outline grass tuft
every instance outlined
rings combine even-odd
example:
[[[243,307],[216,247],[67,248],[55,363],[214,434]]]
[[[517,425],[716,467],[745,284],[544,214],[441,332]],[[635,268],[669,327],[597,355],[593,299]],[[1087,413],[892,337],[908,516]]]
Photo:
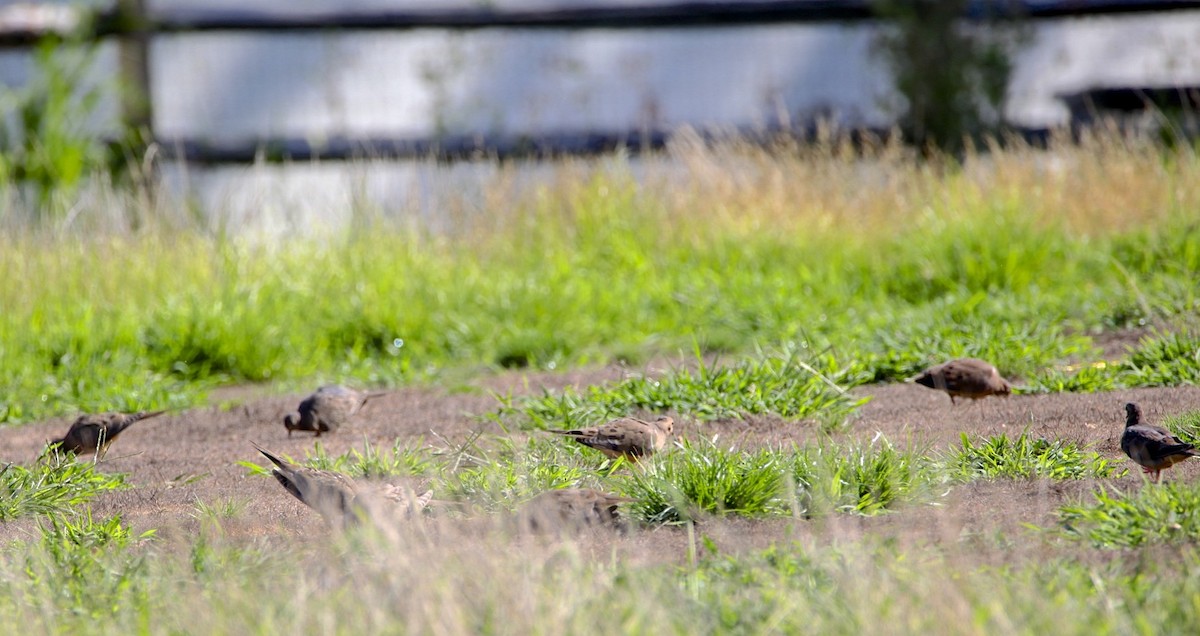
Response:
[[[767,449],[746,451],[718,446],[715,440],[703,440],[695,443],[685,440],[669,451],[655,456],[632,469],[622,488],[624,494],[636,500],[631,506],[634,516],[652,524],[669,524],[702,518],[707,515],[737,515],[749,517],[761,516],[777,511],[785,458],[781,453]]]
[[[798,512],[806,517],[838,512],[866,515],[878,514],[901,504],[931,496],[943,479],[937,466],[917,451],[900,451],[885,439],[879,439],[870,445],[858,447],[827,445],[797,449],[793,459],[790,477],[795,485]]]
[[[977,442],[972,441],[966,433],[962,433],[961,446],[949,457],[952,470],[957,479],[967,481],[978,478],[1033,479],[1037,478],[1060,479],[1104,479],[1123,476],[1126,471],[1118,462],[1093,451],[1086,451],[1075,442],[1061,439],[1052,440],[1034,437],[1027,432],[1023,432],[1013,440],[1003,433]]]
[[[1200,484],[1171,482],[1155,485],[1149,484],[1130,493],[1101,488],[1094,493],[1092,502],[1062,507],[1058,514],[1061,534],[1068,538],[1089,543],[1101,548],[1136,547],[1154,543],[1177,542],[1195,543],[1200,537]]]
[[[10,464],[0,470],[0,523],[31,515],[45,515],[49,516],[67,514],[75,507],[85,504],[102,492],[125,488],[124,475],[99,473],[93,462],[79,461],[73,455],[46,450],[37,461],[28,467]]]
[[[697,358],[697,369],[677,368],[660,377],[632,377],[609,386],[592,386],[580,392],[573,388],[517,401],[502,397],[502,407],[491,417],[501,421],[514,418],[525,428],[571,428],[590,425],[638,411],[661,412],[671,411],[702,419],[740,418],[746,415],[771,413],[792,419],[819,416],[827,420],[842,420],[867,399],[850,396],[843,385],[852,377],[852,369],[840,366],[830,355],[810,356],[800,346],[791,346],[781,352],[753,360],[730,364],[706,364],[702,358]]]

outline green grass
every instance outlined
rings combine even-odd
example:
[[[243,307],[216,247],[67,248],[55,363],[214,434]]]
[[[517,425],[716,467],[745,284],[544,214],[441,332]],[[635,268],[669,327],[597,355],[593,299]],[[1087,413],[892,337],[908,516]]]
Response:
[[[961,446],[953,452],[949,460],[952,472],[963,481],[981,478],[1031,479],[1036,478],[1061,479],[1105,479],[1123,476],[1126,471],[1120,460],[1107,459],[1094,451],[1086,451],[1077,443],[1069,440],[1038,438],[1024,431],[1014,439],[1003,433],[974,443],[966,433],[962,434]]]
[[[880,513],[904,504],[933,498],[945,480],[942,468],[919,451],[898,449],[881,437],[869,446],[839,446],[830,444],[794,449],[789,476],[794,484],[797,512],[809,516],[838,512],[868,515]]]
[[[185,211],[139,210],[128,199],[81,201],[71,228],[19,228],[1,238],[0,329],[0,421],[18,422],[82,410],[157,408],[195,404],[214,384],[247,382],[304,383],[346,379],[364,385],[389,385],[432,379],[453,369],[555,368],[692,351],[763,358],[751,364],[787,365],[789,343],[823,353],[800,356],[826,374],[851,373],[839,383],[895,379],[948,356],[971,354],[992,359],[1006,374],[1032,379],[1072,359],[1096,357],[1086,333],[1153,322],[1173,327],[1194,324],[1200,302],[1193,282],[1200,271],[1200,229],[1192,218],[1200,193],[1189,184],[1195,157],[1116,145],[1056,150],[1078,172],[1050,177],[1018,149],[988,156],[989,170],[933,170],[883,154],[854,161],[786,148],[760,152],[735,146],[693,151],[682,173],[649,160],[641,183],[619,159],[564,167],[554,182],[535,191],[512,191],[505,169],[485,190],[489,208],[438,233],[359,212],[361,222],[341,233],[277,243],[237,235],[237,229],[187,225]],[[1182,335],[1143,350],[1120,379],[1122,386],[1196,381],[1195,337]],[[678,401],[706,416],[754,408],[800,413],[804,408],[766,392],[751,405],[657,394],[645,387],[645,400]],[[693,380],[709,387],[739,387],[757,370],[733,366]],[[1097,384],[1047,377],[1039,389],[1092,389]],[[142,220],[138,233],[116,219],[124,208]],[[475,205],[446,196],[448,216]],[[803,372],[789,391],[809,391]],[[1127,192],[1157,193],[1132,202]]]
[[[499,421],[515,419],[521,427],[565,429],[591,425],[640,411],[657,412],[673,411],[694,418],[707,420],[735,418],[758,414],[775,414],[792,419],[818,416],[827,421],[839,421],[867,400],[850,396],[842,384],[858,381],[850,368],[839,366],[831,356],[811,356],[798,347],[789,347],[782,352],[732,364],[708,363],[697,356],[695,370],[686,367],[672,369],[661,377],[633,376],[609,386],[590,386],[581,393],[572,388],[538,397],[514,400],[510,397],[501,397],[502,406],[492,417]]]
[[[125,487],[124,475],[99,473],[92,462],[77,461],[74,455],[47,451],[28,467],[9,463],[0,472],[0,523],[31,515],[54,516],[68,513],[73,508],[87,503],[100,493]]]
[[[1093,493],[1093,501],[1063,507],[1059,513],[1060,533],[1069,538],[1087,542],[1099,547],[1135,547],[1153,543],[1172,542],[1195,542],[1200,536],[1200,485],[1177,482],[1166,482],[1161,484],[1143,487],[1129,494],[1102,488]]]
[[[744,449],[693,437],[635,466],[539,431],[645,412],[716,421],[760,414],[818,421],[829,434],[861,403],[844,389],[909,376],[929,364],[963,354],[990,359],[1024,391],[1077,391],[1197,383],[1200,258],[1200,185],[1192,152],[1109,143],[1053,149],[1052,158],[1011,147],[956,167],[916,163],[889,149],[852,157],[832,149],[716,147],[675,150],[675,164],[644,158],[637,180],[623,159],[564,164],[540,187],[518,192],[505,165],[479,202],[445,197],[445,226],[437,231],[352,210],[358,221],[346,230],[280,242],[182,220],[187,211],[137,208],[136,192],[77,203],[73,224],[24,225],[8,207],[0,211],[0,422],[18,423],[64,413],[187,406],[221,383],[265,382],[287,387],[333,380],[388,386],[508,368],[561,369],[618,360],[635,370],[662,355],[679,366],[646,370],[609,385],[502,401],[493,418],[530,435],[370,445],[334,456],[318,445],[304,462],[365,478],[420,477],[440,499],[465,501],[482,513],[466,520],[456,512],[341,538],[282,533],[263,538],[236,532],[252,509],[236,497],[194,502],[182,531],[137,535],[117,517],[92,520],[87,501],[124,481],[85,462],[48,461],[0,473],[0,520],[41,518],[31,541],[8,541],[0,565],[0,622],[30,633],[864,633],[883,625],[902,633],[1171,633],[1200,620],[1195,487],[1175,482],[1123,494],[1101,487],[1089,502],[1063,508],[1055,533],[930,540],[899,515],[882,535],[846,536],[820,517],[901,511],[915,518],[966,479],[1110,479],[1124,468],[1068,441],[1022,436],[969,439],[948,455],[875,442]],[[546,488],[593,487],[635,498],[627,508],[646,525],[632,541],[517,536],[489,525]],[[1090,335],[1157,326],[1127,357],[1103,359]],[[772,519],[801,539],[760,551],[736,535],[752,521]],[[1194,413],[1167,424],[1194,434]]]
[[[714,441],[684,442],[669,452],[660,454],[631,470],[621,489],[624,494],[636,500],[631,506],[635,517],[652,524],[675,523],[702,518],[709,515],[734,515],[756,517],[779,511],[785,468],[786,454],[768,449],[749,451],[721,448]]]

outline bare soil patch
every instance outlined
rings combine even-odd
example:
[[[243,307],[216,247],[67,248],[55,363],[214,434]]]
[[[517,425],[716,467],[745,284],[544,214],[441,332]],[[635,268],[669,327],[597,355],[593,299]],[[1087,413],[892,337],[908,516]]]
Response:
[[[304,396],[264,396],[257,388],[223,391],[218,401],[245,400],[237,406],[199,408],[141,422],[123,434],[102,462],[103,470],[126,473],[135,488],[102,496],[93,505],[95,515],[118,514],[137,531],[156,527],[162,537],[193,535],[202,523],[195,504],[233,502],[243,509],[224,524],[227,537],[303,536],[326,531],[321,518],[288,495],[274,480],[252,475],[239,461],[266,464],[249,442],[298,458],[319,441],[331,455],[362,447],[363,439],[388,448],[397,440],[440,446],[461,442],[476,432],[505,435],[498,426],[478,416],[498,406],[491,392],[521,394],[618,380],[631,370],[620,365],[564,373],[508,373],[487,377],[462,390],[421,387],[403,388],[370,401],[352,422],[333,435],[287,434],[280,421]],[[704,436],[745,447],[815,442],[824,439],[867,443],[881,435],[894,443],[942,452],[958,443],[963,432],[976,436],[1023,432],[1079,441],[1130,465],[1130,474],[1109,484],[1121,489],[1142,487],[1143,476],[1118,448],[1126,401],[1138,402],[1152,423],[1165,415],[1200,408],[1200,387],[1136,389],[1094,394],[1020,395],[952,405],[947,395],[911,383],[862,387],[855,392],[872,397],[843,430],[826,435],[817,424],[763,417],[711,422],[683,420],[682,437]],[[1055,509],[1092,491],[1094,481],[1062,482],[1030,480],[981,482],[951,488],[932,505],[922,505],[871,518],[837,516],[821,520],[717,521],[701,524],[701,530],[725,550],[765,546],[778,541],[882,535],[910,541],[944,543],[1027,531],[1025,524],[1052,525]],[[4,461],[30,463],[48,439],[62,434],[70,418],[0,430]],[[653,541],[638,532],[620,550],[674,560],[686,558],[687,539],[683,531],[655,531]],[[1193,480],[1200,474],[1200,462],[1187,462],[1166,473],[1166,480]],[[29,526],[16,522],[0,529],[5,538],[27,536]],[[665,363],[637,371],[655,373],[669,369]]]

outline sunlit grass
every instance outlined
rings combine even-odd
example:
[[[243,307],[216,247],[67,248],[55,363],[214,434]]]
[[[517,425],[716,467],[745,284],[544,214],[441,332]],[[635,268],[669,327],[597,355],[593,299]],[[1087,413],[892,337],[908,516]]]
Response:
[[[285,242],[238,234],[237,228],[186,227],[171,210],[139,210],[142,230],[104,230],[114,213],[100,200],[86,202],[70,228],[16,229],[0,238],[0,356],[0,421],[18,422],[78,410],[156,408],[196,403],[214,383],[350,379],[362,385],[388,385],[433,378],[447,369],[552,368],[694,351],[745,356],[805,341],[868,381],[893,380],[941,357],[976,354],[994,361],[1006,374],[1035,379],[1066,360],[1096,359],[1086,334],[1104,328],[1194,323],[1200,301],[1194,281],[1200,272],[1200,227],[1192,217],[1200,202],[1193,155],[1111,140],[1041,152],[1014,147],[967,159],[965,167],[925,165],[888,146],[852,155],[839,146],[755,148],[735,143],[706,147],[681,138],[664,157],[641,158],[636,174],[625,159],[561,162],[538,187],[517,187],[508,166],[498,169],[483,194],[484,209],[439,192],[448,222],[436,229],[367,214],[343,231],[297,232]],[[1197,362],[1184,354],[1194,343],[1182,335],[1134,361],[1121,385],[1195,381]],[[1038,390],[1089,390],[1105,383],[1050,375],[1036,381]]]
[[[1062,507],[1059,513],[1059,529],[1064,536],[1100,547],[1135,547],[1153,543],[1174,542],[1195,543],[1200,536],[1200,485],[1181,482],[1165,482],[1148,486],[1129,493],[1102,488],[1093,493],[1092,501]]]
[[[960,447],[954,450],[949,458],[950,466],[957,478],[965,481],[980,478],[1032,479],[1037,478],[1060,479],[1104,479],[1122,476],[1126,471],[1122,462],[1104,457],[1094,451],[1085,450],[1078,443],[1067,440],[1035,437],[1025,431],[1014,438],[1002,434],[974,442],[965,432],[962,436]]]
[[[85,504],[102,492],[125,488],[124,475],[99,472],[93,462],[77,461],[73,454],[65,454],[47,450],[30,466],[8,464],[0,469],[0,522],[5,522],[29,515],[52,515],[65,514],[75,507]]]

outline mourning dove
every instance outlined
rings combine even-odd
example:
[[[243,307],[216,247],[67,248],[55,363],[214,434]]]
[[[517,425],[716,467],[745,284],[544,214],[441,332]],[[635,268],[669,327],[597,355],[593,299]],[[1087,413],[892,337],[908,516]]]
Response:
[[[81,415],[74,421],[65,435],[61,438],[50,442],[52,444],[59,444],[62,450],[78,454],[87,453],[91,454],[96,453],[102,454],[118,435],[136,422],[163,414],[165,410],[130,414],[114,413],[89,414]]]
[[[618,509],[620,503],[633,501],[633,499],[615,496],[591,489],[559,489],[542,493],[526,504],[521,511],[521,518],[533,531],[543,531],[557,528],[610,527],[622,528],[622,521]]]
[[[582,444],[599,450],[609,457],[623,457],[634,460],[651,455],[663,448],[673,432],[673,419],[668,416],[661,416],[652,423],[629,417],[616,419],[600,426],[571,430],[551,430],[550,432],[570,437]]]
[[[295,465],[285,461],[252,442],[256,449],[276,466],[272,474],[285,489],[303,503],[314,509],[333,526],[340,527],[357,523],[368,513],[367,509],[375,504],[374,500],[382,499],[394,504],[402,505],[406,514],[418,514],[432,499],[432,490],[415,497],[407,490],[388,484],[372,489],[363,488],[347,475],[336,472]]]
[[[1140,406],[1129,402],[1125,406],[1127,416],[1125,428],[1121,440],[1121,448],[1133,461],[1142,466],[1145,473],[1152,473],[1157,484],[1161,479],[1161,471],[1188,458],[1200,455],[1193,445],[1183,442],[1162,426],[1143,424]]]
[[[929,368],[913,379],[916,383],[927,387],[944,391],[949,395],[954,405],[956,397],[965,397],[976,400],[992,395],[1008,396],[1011,392],[1011,384],[1002,377],[994,366],[982,360],[971,358],[962,358],[949,361]]]
[[[290,437],[293,430],[306,431],[315,431],[317,438],[324,432],[334,432],[361,408],[369,399],[386,394],[386,392],[369,393],[352,389],[339,385],[327,385],[320,388],[300,402],[298,409],[298,419],[294,413],[286,415],[283,421]]]

